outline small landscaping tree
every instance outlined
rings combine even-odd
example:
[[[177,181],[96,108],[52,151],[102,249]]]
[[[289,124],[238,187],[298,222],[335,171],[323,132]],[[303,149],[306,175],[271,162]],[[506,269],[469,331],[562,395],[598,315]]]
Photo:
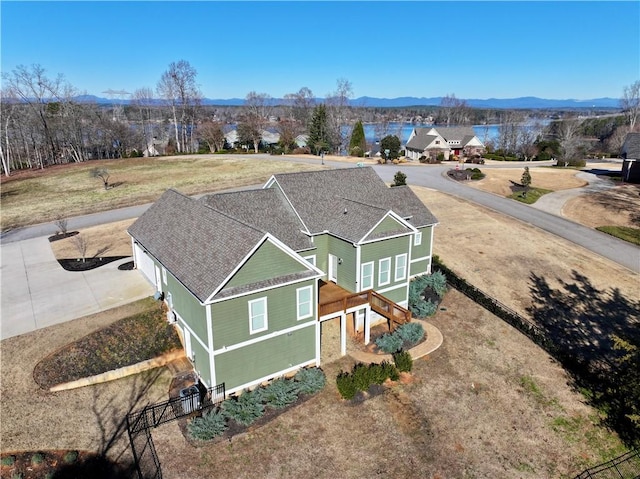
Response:
[[[88,242],[85,236],[81,235],[82,234],[78,234],[73,237],[73,243],[82,259],[83,263],[86,261],[86,254],[88,246]]]
[[[62,215],[57,215],[55,220],[55,224],[57,227],[61,235],[65,235],[67,232],[67,227],[68,223],[66,218],[62,217]]]
[[[366,149],[366,143],[364,130],[362,122],[360,120],[355,123],[352,132],[349,147],[349,155],[354,156],[363,157]]]
[[[524,188],[523,197],[526,197],[526,195],[528,191],[531,184],[532,179],[529,171],[529,167],[527,166],[526,166],[522,175],[521,179],[521,183]]]
[[[105,168],[93,168],[90,172],[91,177],[94,178],[98,178],[102,180],[105,190],[107,190],[109,185],[108,181],[110,176],[109,171]]]
[[[407,176],[403,172],[399,171],[395,173],[394,177],[394,181],[391,185],[392,187],[401,186],[406,186],[406,180]]]

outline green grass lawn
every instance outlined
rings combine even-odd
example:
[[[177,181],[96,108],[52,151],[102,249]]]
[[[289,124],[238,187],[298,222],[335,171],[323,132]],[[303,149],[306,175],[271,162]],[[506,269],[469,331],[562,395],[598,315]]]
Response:
[[[525,197],[524,192],[514,193],[508,197],[527,204],[532,204],[536,202],[540,197],[548,193],[552,193],[552,190],[531,187]]]
[[[621,226],[602,226],[596,228],[597,230],[608,234],[628,242],[638,245],[640,245],[640,228],[627,227]]]
[[[58,351],[42,360],[34,369],[34,378],[41,387],[48,389],[55,385],[95,375],[157,357],[165,353],[182,347],[174,327],[167,322],[165,314],[160,308],[160,302],[147,298],[139,301],[145,306],[143,311],[123,319],[67,345]]]
[[[184,194],[191,195],[250,185],[262,185],[272,174],[317,169],[321,166],[282,161],[260,159],[249,155],[242,157],[226,157],[222,155],[187,155],[183,156],[90,161],[83,163],[57,166],[41,170],[18,173],[14,177],[2,178],[2,214],[0,221],[2,231],[32,224],[53,221],[57,216],[70,217],[155,201],[166,189],[173,188]],[[90,173],[95,167],[105,168],[110,172],[109,189],[105,189],[101,180],[91,177]]]

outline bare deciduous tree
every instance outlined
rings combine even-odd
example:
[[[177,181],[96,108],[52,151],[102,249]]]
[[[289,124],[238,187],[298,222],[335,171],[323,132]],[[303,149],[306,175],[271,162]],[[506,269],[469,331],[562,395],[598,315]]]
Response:
[[[299,133],[302,133],[308,129],[312,113],[316,102],[312,92],[308,87],[303,87],[298,92],[287,94],[284,97],[291,111],[291,116],[299,126]]]
[[[468,106],[465,100],[456,98],[455,94],[451,94],[443,97],[440,104],[442,116],[448,127],[450,124],[459,125],[463,125],[467,122],[468,110]]]
[[[630,131],[634,131],[640,111],[640,79],[629,86],[625,86],[623,92],[623,96],[620,101],[620,105],[627,115],[629,122]]]
[[[224,146],[225,141],[225,137],[222,123],[218,121],[206,120],[199,125],[198,130],[201,138],[208,146],[211,153],[221,150]]]
[[[98,178],[102,180],[105,190],[107,190],[109,185],[108,181],[110,176],[109,171],[105,168],[95,168],[90,171],[90,176],[93,178]]]
[[[347,110],[349,106],[349,100],[353,95],[353,90],[351,82],[344,78],[339,78],[336,82],[337,87],[335,91],[327,95],[326,102],[331,137],[331,141],[336,147],[338,155],[342,147],[346,145],[349,132],[342,128],[346,125],[347,115]]]
[[[72,239],[73,243],[82,259],[83,263],[86,262],[86,255],[88,246],[88,242],[85,236],[81,234],[76,234]]]
[[[268,125],[272,107],[271,97],[266,93],[259,93],[252,91],[247,94],[245,100],[245,104],[244,108],[245,112],[242,123],[244,135],[246,140],[251,140],[256,154],[262,137],[262,132]]]
[[[158,93],[167,103],[171,107],[174,125],[175,136],[177,151],[180,152],[187,151],[187,146],[189,135],[189,125],[193,126],[194,122],[195,110],[200,101],[202,95],[196,83],[197,71],[190,65],[188,61],[181,60],[179,61],[170,63],[169,68],[162,75],[156,89]],[[181,116],[178,121],[178,114]]]

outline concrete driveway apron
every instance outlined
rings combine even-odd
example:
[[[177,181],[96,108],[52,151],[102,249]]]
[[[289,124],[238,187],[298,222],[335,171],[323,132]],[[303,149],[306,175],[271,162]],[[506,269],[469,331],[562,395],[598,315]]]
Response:
[[[119,270],[118,266],[132,259],[123,259],[86,272],[70,272],[63,269],[54,257],[47,236],[0,245],[1,255],[0,277],[1,291],[0,318],[0,340],[102,311],[152,295],[153,288],[137,270]]]

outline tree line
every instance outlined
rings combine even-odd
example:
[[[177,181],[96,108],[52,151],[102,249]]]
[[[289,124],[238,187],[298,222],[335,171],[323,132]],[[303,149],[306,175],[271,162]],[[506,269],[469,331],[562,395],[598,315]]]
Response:
[[[400,136],[396,123],[405,122],[445,125],[468,125],[494,122],[501,125],[498,137],[490,147],[502,152],[531,158],[539,151],[543,137],[568,157],[584,153],[584,136],[595,135],[610,148],[619,147],[625,132],[635,129],[639,109],[640,81],[625,89],[620,103],[626,116],[599,123],[588,123],[575,117],[575,112],[566,112],[562,120],[551,124],[551,128],[536,125],[531,116],[539,116],[541,112],[521,111],[495,111],[471,108],[454,94],[446,95],[438,107],[383,108],[364,105],[350,106],[353,90],[351,82],[343,78],[336,79],[336,89],[319,102],[311,90],[305,86],[284,96],[283,101],[277,102],[267,93],[252,91],[247,94],[242,107],[203,106],[203,95],[198,86],[196,69],[186,60],[169,63],[154,88],[142,87],[129,94],[126,104],[116,101],[107,106],[82,100],[79,92],[60,75],[51,78],[40,65],[21,66],[3,74],[0,133],[0,155],[2,171],[6,176],[18,169],[44,168],[53,165],[98,159],[121,158],[156,154],[155,147],[163,144],[163,154],[174,154],[221,151],[226,145],[225,137],[230,123],[235,125],[239,144],[257,153],[262,146],[264,130],[271,129],[279,134],[279,150],[287,154],[298,146],[297,138],[304,134],[309,153],[347,153],[361,156],[369,148],[361,132],[362,122],[375,124],[375,137]],[[350,137],[355,131],[357,136],[355,141]]]

